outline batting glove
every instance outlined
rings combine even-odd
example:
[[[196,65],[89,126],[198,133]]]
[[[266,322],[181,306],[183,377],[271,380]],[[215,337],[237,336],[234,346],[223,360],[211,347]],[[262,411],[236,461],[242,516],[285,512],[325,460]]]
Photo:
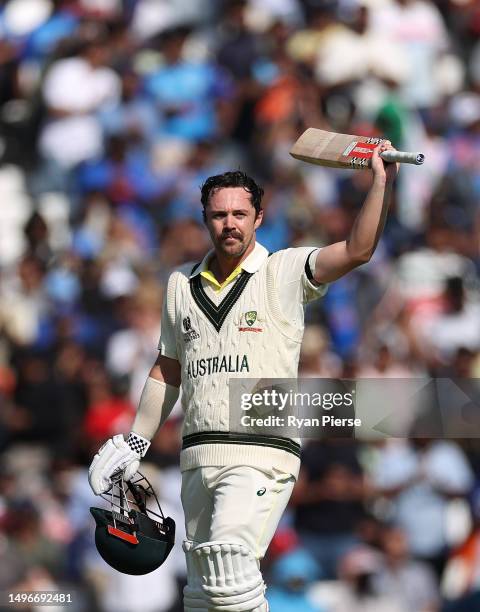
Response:
[[[150,445],[149,441],[135,433],[131,432],[125,442],[123,435],[119,434],[108,440],[99,450],[93,460],[89,469],[88,479],[93,492],[97,495],[107,492],[112,487],[112,476],[120,472],[124,472],[124,478],[127,482],[135,475],[139,467],[140,459],[144,456]]]

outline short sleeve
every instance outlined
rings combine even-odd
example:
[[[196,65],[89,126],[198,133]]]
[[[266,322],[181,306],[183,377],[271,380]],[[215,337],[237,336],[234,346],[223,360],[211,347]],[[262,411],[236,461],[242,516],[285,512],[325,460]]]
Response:
[[[158,348],[161,354],[166,357],[178,360],[178,356],[176,343],[175,326],[175,297],[177,276],[174,272],[169,278],[163,304],[161,323],[161,334]]]
[[[292,289],[297,297],[304,304],[323,296],[327,292],[328,284],[317,285],[313,279],[312,269],[315,270],[315,262],[320,249],[315,247],[298,247],[279,251],[275,255],[277,263],[276,283],[281,292],[288,294],[289,298],[292,299]]]
[[[297,247],[275,252],[271,258],[276,268],[275,273],[275,285],[281,310],[284,317],[294,324],[303,320],[303,307],[308,303],[325,295],[328,288],[327,284],[318,285],[314,282],[311,268],[314,269],[316,257],[320,249],[315,247]]]
[[[303,292],[302,301],[305,304],[324,296],[328,289],[328,284],[324,283],[319,284],[315,282],[313,277],[315,266],[317,256],[321,249],[320,248],[312,249],[307,247],[309,251],[305,261],[302,277],[301,276]]]

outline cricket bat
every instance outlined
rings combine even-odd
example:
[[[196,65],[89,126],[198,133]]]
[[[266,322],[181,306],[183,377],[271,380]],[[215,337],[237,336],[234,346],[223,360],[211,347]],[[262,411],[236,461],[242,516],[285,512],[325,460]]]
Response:
[[[375,137],[370,137],[341,134],[309,127],[296,141],[290,152],[293,157],[299,160],[318,165],[338,168],[365,169],[371,168],[371,162],[373,151],[384,139]],[[399,162],[420,165],[424,163],[424,154],[416,152],[384,151],[380,156],[387,162]]]

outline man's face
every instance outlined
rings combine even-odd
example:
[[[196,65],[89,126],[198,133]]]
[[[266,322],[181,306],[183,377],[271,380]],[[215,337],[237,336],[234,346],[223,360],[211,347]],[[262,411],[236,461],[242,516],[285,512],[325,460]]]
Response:
[[[255,209],[251,201],[251,194],[241,187],[230,187],[216,190],[210,197],[209,202],[205,209],[206,222],[215,250],[226,258],[239,258],[245,253],[252,242],[255,230],[260,226],[263,216],[262,210],[255,219]]]

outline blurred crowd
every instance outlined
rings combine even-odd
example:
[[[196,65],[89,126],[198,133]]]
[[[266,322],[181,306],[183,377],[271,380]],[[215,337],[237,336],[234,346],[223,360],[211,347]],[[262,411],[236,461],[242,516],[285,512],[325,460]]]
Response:
[[[89,506],[98,504],[87,484],[87,468],[94,453],[109,436],[129,430],[144,380],[157,355],[163,287],[170,271],[181,263],[200,260],[210,246],[201,215],[199,186],[207,176],[238,167],[253,175],[265,189],[265,221],[256,235],[271,252],[291,246],[328,244],[346,238],[370,184],[370,173],[319,168],[292,160],[287,151],[306,126],[389,138],[397,148],[424,152],[424,167],[401,167],[385,231],[372,262],[331,285],[326,297],[309,307],[299,375],[332,378],[480,377],[480,302],[478,298],[480,218],[480,4],[474,0],[1,0],[0,5],[0,590],[59,590],[73,593],[73,611],[172,612],[179,610],[185,571],[180,545],[160,570],[138,579],[113,572],[96,554]],[[477,419],[473,414],[470,439],[417,438],[310,442],[305,446],[302,472],[290,505],[264,561],[272,612],[295,611],[352,612],[457,612],[480,609],[480,453]],[[166,513],[175,518],[182,538],[178,459],[181,417],[178,409],[153,441],[146,467]]]

